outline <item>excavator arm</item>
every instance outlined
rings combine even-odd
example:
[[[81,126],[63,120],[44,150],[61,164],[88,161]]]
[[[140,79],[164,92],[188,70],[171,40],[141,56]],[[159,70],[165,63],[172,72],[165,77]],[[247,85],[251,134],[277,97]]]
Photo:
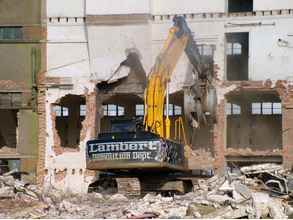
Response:
[[[168,115],[164,121],[164,106],[167,89],[167,85],[182,54],[184,51],[193,67],[193,72],[196,76],[194,77],[196,80],[190,88],[192,94],[195,101],[199,103],[196,107],[197,117],[197,121],[202,121],[198,118],[202,117],[205,119],[202,113],[201,101],[203,95],[201,91],[197,89],[198,85],[199,79],[208,79],[210,74],[209,68],[210,64],[205,63],[202,59],[195,42],[191,31],[188,27],[184,18],[180,16],[174,16],[174,25],[170,28],[168,36],[159,55],[157,56],[154,67],[152,69],[148,77],[147,87],[145,93],[145,110],[144,125],[146,130],[157,134],[162,137],[169,138],[170,136],[170,122]],[[194,121],[190,114],[186,117]]]

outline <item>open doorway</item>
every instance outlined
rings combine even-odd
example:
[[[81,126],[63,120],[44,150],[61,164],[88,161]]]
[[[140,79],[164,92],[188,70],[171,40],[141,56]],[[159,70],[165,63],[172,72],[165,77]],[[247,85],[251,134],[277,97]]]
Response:
[[[249,76],[248,75],[249,53],[249,33],[247,32],[242,32],[240,33],[226,33],[226,40],[227,44],[226,51],[227,73],[227,80],[232,81],[243,81],[248,80]]]
[[[253,0],[228,0],[228,12],[231,13],[248,12],[254,11],[253,10]]]
[[[19,111],[15,110],[5,109],[1,109],[0,112],[0,122],[1,120],[0,127],[0,152],[3,153],[7,153],[11,154],[12,153],[16,153],[17,141],[17,130],[18,126],[17,113]]]

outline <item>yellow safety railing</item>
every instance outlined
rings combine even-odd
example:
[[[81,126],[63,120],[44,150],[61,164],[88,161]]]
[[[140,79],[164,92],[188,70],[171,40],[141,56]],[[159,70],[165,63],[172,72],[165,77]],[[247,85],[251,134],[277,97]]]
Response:
[[[175,122],[175,135],[174,139],[180,142],[180,144],[182,140],[181,139],[181,131],[182,133],[184,145],[187,145],[186,135],[184,127],[184,125],[182,117],[180,117],[176,119]]]

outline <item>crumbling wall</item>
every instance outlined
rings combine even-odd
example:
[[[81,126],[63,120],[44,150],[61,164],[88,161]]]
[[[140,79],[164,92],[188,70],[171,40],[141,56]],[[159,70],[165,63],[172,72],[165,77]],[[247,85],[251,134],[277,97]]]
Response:
[[[45,186],[53,185],[63,190],[77,192],[86,192],[88,184],[90,184],[95,174],[86,171],[85,152],[85,144],[87,140],[94,137],[96,133],[96,94],[94,85],[86,81],[79,79],[78,82],[74,83],[70,92],[67,90],[49,88],[46,94],[46,113],[47,135],[45,158],[43,171],[44,175],[44,182]],[[62,147],[56,128],[56,115],[52,107],[57,103],[62,104],[66,103],[63,98],[65,97],[70,98],[74,97],[78,100],[77,104],[84,103],[86,106],[86,114],[84,120],[80,123],[81,129],[78,135],[81,141],[74,147],[76,148]],[[76,120],[71,120],[72,123],[76,123]],[[80,113],[78,109],[77,116]],[[48,80],[48,82],[52,83],[52,81]],[[81,101],[84,99],[85,103]],[[56,83],[58,84],[58,79]]]
[[[48,18],[49,28],[48,59],[49,63],[47,76],[56,77],[58,82],[48,82],[46,96],[46,120],[47,128],[44,166],[42,171],[45,175],[45,183],[72,190],[79,190],[83,191],[93,178],[94,174],[85,170],[85,143],[90,137],[94,137],[97,131],[105,130],[106,122],[98,122],[102,115],[102,103],[94,89],[96,82],[90,80],[107,80],[125,58],[129,49],[137,49],[141,54],[143,65],[148,73],[162,45],[172,23],[173,13],[177,11],[168,0],[170,11],[162,12],[156,2],[159,15],[147,16],[143,8],[142,14],[130,16],[128,13],[132,10],[116,10],[117,14],[107,16],[98,12],[112,6],[104,2],[106,7],[101,8],[88,5],[86,18],[80,17],[76,18],[66,17],[66,13],[60,18],[52,13],[54,17]],[[243,14],[238,18],[222,13],[204,13],[195,15],[190,13],[185,15],[189,22],[195,38],[199,44],[214,45],[216,49],[214,58],[215,64],[219,67],[217,75],[218,102],[217,111],[217,121],[208,135],[205,129],[197,133],[203,140],[196,137],[195,146],[205,145],[207,140],[211,138],[212,150],[195,152],[195,156],[207,155],[211,160],[201,160],[193,159],[192,161],[200,165],[209,165],[223,172],[226,161],[225,156],[230,153],[227,148],[227,122],[225,112],[226,94],[241,87],[248,89],[252,87],[260,91],[276,89],[271,86],[266,85],[264,81],[258,82],[246,81],[242,83],[234,82],[229,83],[225,82],[227,69],[226,64],[225,33],[236,32],[251,32],[250,40],[254,39],[256,43],[250,43],[249,80],[264,79],[271,78],[276,79],[280,78],[285,79],[290,75],[291,67],[287,59],[290,55],[289,48],[281,48],[275,44],[277,35],[270,35],[272,28],[280,31],[285,37],[292,18],[288,18],[291,11],[283,11],[279,12],[258,12],[254,14],[250,13],[247,21],[244,16],[248,16]],[[52,119],[52,105],[68,94],[86,96],[87,115],[82,124],[81,139],[78,150],[72,151],[64,149],[58,153],[54,147],[54,123]],[[190,76],[191,69],[188,65],[187,57],[183,54],[175,71],[171,84],[171,93],[175,92],[181,89],[185,81],[190,82],[186,76]],[[290,134],[283,131],[283,148],[285,164],[293,157],[288,153],[291,148]],[[274,45],[266,47],[265,57],[259,55],[256,51],[263,51],[264,45],[259,41],[266,36],[266,45]],[[138,94],[133,88],[125,86],[123,92],[127,94],[127,89],[132,89],[128,93]],[[276,24],[274,13],[280,13],[280,20]],[[263,63],[272,64],[278,68],[282,66],[282,70],[263,65]],[[188,13],[191,7],[185,10],[185,6],[177,10]],[[285,125],[289,127],[288,121],[283,117],[283,130]],[[221,1],[219,12],[224,12],[224,5]],[[93,1],[87,1],[93,4],[98,4]],[[282,57],[283,52],[288,53]],[[273,54],[268,50],[273,49]],[[291,114],[289,109],[286,114]],[[287,65],[281,66],[282,62]],[[206,5],[210,3],[202,3]]]

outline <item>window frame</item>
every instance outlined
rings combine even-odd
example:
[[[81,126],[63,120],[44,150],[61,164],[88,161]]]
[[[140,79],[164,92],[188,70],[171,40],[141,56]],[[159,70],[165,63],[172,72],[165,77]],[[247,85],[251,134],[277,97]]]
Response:
[[[53,110],[56,116],[57,117],[61,118],[65,118],[69,117],[69,108],[64,106],[58,105],[54,105],[54,109]],[[57,112],[56,108],[60,108],[60,114],[57,114]],[[68,112],[67,113],[65,116],[64,112]]]
[[[103,116],[106,117],[124,117],[125,115],[125,107],[120,105],[114,104],[104,104],[102,105],[103,111]],[[113,110],[109,110],[109,106],[111,106],[115,107],[115,111],[114,108]],[[113,114],[109,115],[111,114],[108,112],[113,112]],[[114,113],[115,112],[115,115]]]
[[[264,116],[281,115],[282,115],[282,103],[280,102],[269,102],[265,101],[267,102],[252,102],[250,106],[250,111],[251,115],[255,115],[256,116],[260,115]],[[259,104],[260,106],[260,108],[258,112],[257,113],[253,113],[253,104]],[[263,108],[264,104],[270,104],[270,108]],[[269,112],[264,112],[264,109],[269,110]],[[278,105],[278,107],[275,106]]]
[[[227,42],[226,53],[227,56],[241,56],[242,54],[242,44],[238,42]],[[241,45],[240,46],[239,48],[234,47],[237,45]],[[240,53],[235,53],[237,52],[234,52],[238,50],[240,50]]]
[[[23,40],[24,35],[23,31],[23,27],[21,26],[0,26],[0,41],[4,41]],[[13,30],[15,31],[12,31]]]

